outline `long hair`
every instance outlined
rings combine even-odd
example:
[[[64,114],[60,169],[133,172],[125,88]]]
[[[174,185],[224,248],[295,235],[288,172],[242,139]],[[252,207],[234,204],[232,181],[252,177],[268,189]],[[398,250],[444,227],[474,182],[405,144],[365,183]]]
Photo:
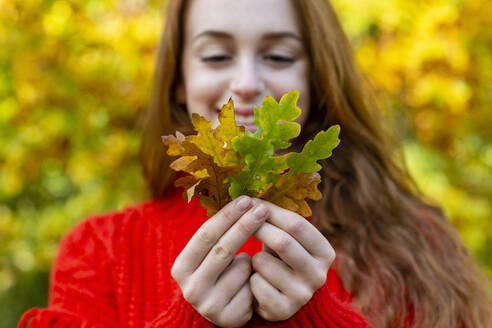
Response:
[[[335,266],[344,286],[353,296],[353,304],[375,327],[492,327],[491,302],[483,287],[490,282],[473,260],[453,226],[448,222],[439,208],[425,203],[403,164],[400,146],[394,133],[386,126],[374,98],[368,90],[354,61],[350,45],[333,8],[327,0],[291,0],[295,7],[311,65],[310,75],[312,107],[301,134],[294,142],[294,146],[301,144],[320,130],[338,123],[341,127],[341,143],[330,158],[323,163],[321,191],[323,199],[311,204],[313,208],[313,222],[335,248],[337,255]],[[181,59],[185,13],[188,0],[171,0],[168,6],[167,22],[160,43],[155,74],[153,98],[142,122],[143,131],[140,156],[144,176],[153,198],[164,196],[174,175],[169,166],[172,159],[166,155],[160,137],[179,130],[186,134],[191,131],[191,123],[185,108],[176,101],[176,89],[181,80]]]

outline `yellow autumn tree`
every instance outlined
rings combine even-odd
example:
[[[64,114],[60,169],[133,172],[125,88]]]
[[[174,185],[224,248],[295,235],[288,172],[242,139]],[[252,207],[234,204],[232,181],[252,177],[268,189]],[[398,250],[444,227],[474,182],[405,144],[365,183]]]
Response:
[[[33,306],[45,306],[47,299],[48,273],[61,236],[77,222],[89,214],[120,208],[145,198],[137,155],[140,138],[137,117],[149,102],[156,47],[164,19],[163,1],[119,0],[0,0],[0,318],[0,327],[13,327],[24,310]],[[385,0],[363,1],[333,0],[357,56],[357,60],[371,84],[379,90],[382,108],[394,118],[405,144],[408,166],[424,193],[443,206],[448,216],[460,231],[467,245],[492,278],[492,231],[489,227],[492,216],[492,118],[491,104],[492,40],[489,0]]]

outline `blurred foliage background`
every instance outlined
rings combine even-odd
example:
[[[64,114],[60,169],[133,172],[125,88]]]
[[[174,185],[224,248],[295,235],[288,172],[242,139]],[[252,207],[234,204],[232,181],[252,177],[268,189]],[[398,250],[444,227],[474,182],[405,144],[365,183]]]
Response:
[[[137,157],[139,143],[138,114],[147,107],[150,98],[156,48],[163,25],[165,2],[150,0],[0,0],[0,319],[0,327],[14,327],[22,312],[33,306],[46,307],[49,270],[61,236],[77,222],[92,213],[100,213],[134,204],[146,198]],[[366,1],[332,0],[351,40],[360,65],[381,93],[384,107],[394,118],[404,142],[408,166],[422,191],[443,207],[477,260],[492,278],[492,173],[492,37],[492,5],[486,0],[378,0]]]

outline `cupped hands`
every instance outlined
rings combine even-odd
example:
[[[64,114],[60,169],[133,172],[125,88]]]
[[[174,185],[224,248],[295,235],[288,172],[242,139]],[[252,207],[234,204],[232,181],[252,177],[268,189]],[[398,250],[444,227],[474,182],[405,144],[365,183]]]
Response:
[[[308,221],[298,214],[263,200],[242,196],[227,205],[201,226],[175,260],[171,274],[178,284],[185,299],[204,317],[211,322],[222,327],[240,327],[250,320],[254,310],[267,321],[287,320],[311,299],[315,291],[325,283],[327,272],[335,257],[335,252],[326,238]],[[262,251],[254,255],[252,259],[245,253],[234,256],[248,238],[253,235],[263,243],[264,247]]]

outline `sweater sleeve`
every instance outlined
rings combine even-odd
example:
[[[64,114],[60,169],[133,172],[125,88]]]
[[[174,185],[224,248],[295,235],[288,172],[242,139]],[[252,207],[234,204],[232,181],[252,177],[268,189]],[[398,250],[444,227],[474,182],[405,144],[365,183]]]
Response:
[[[110,246],[115,234],[114,229],[122,228],[117,219],[118,214],[114,214],[103,217],[95,217],[81,222],[65,235],[60,244],[58,253],[52,268],[50,277],[49,306],[43,309],[33,308],[25,312],[19,322],[18,327],[39,328],[111,328],[115,327],[148,328],[212,327],[216,326],[200,315],[183,297],[178,289],[162,312],[152,319],[144,322],[140,321],[130,322],[120,318],[125,318],[123,311],[118,305],[114,280],[114,249]]]
[[[262,319],[256,314],[245,327],[267,327],[274,326],[278,327],[327,328],[333,327],[346,328],[373,328],[366,321],[364,317],[355,310],[351,305],[351,297],[341,286],[336,273],[329,272],[327,281],[323,287],[316,291],[311,300],[293,316],[287,320],[280,322],[268,322]],[[157,328],[172,327],[179,328],[198,327],[209,328],[218,327],[208,321],[203,317],[179,294],[174,300],[169,308],[160,315],[149,325],[145,328]]]
[[[323,286],[314,293],[310,301],[291,317],[284,321],[273,323],[264,322],[267,326],[286,327],[301,327],[326,328],[330,327],[349,328],[370,328],[372,327],[360,313],[351,304],[351,295],[345,291],[336,272],[331,268],[327,275],[327,280]],[[258,325],[263,327],[263,324]]]
[[[156,319],[146,326],[146,328],[165,328],[169,327],[176,328],[190,328],[188,327],[212,328],[217,327],[199,314],[191,305],[191,304],[184,299],[180,292],[172,301],[169,307],[159,315]]]
[[[85,220],[72,229],[62,240],[60,244],[58,254],[53,265],[50,277],[49,306],[45,309],[34,308],[24,313],[17,327],[41,328],[54,327],[84,327],[89,328],[120,327],[118,320],[118,312],[114,295],[110,267],[110,259],[103,241],[94,232],[89,220]]]

